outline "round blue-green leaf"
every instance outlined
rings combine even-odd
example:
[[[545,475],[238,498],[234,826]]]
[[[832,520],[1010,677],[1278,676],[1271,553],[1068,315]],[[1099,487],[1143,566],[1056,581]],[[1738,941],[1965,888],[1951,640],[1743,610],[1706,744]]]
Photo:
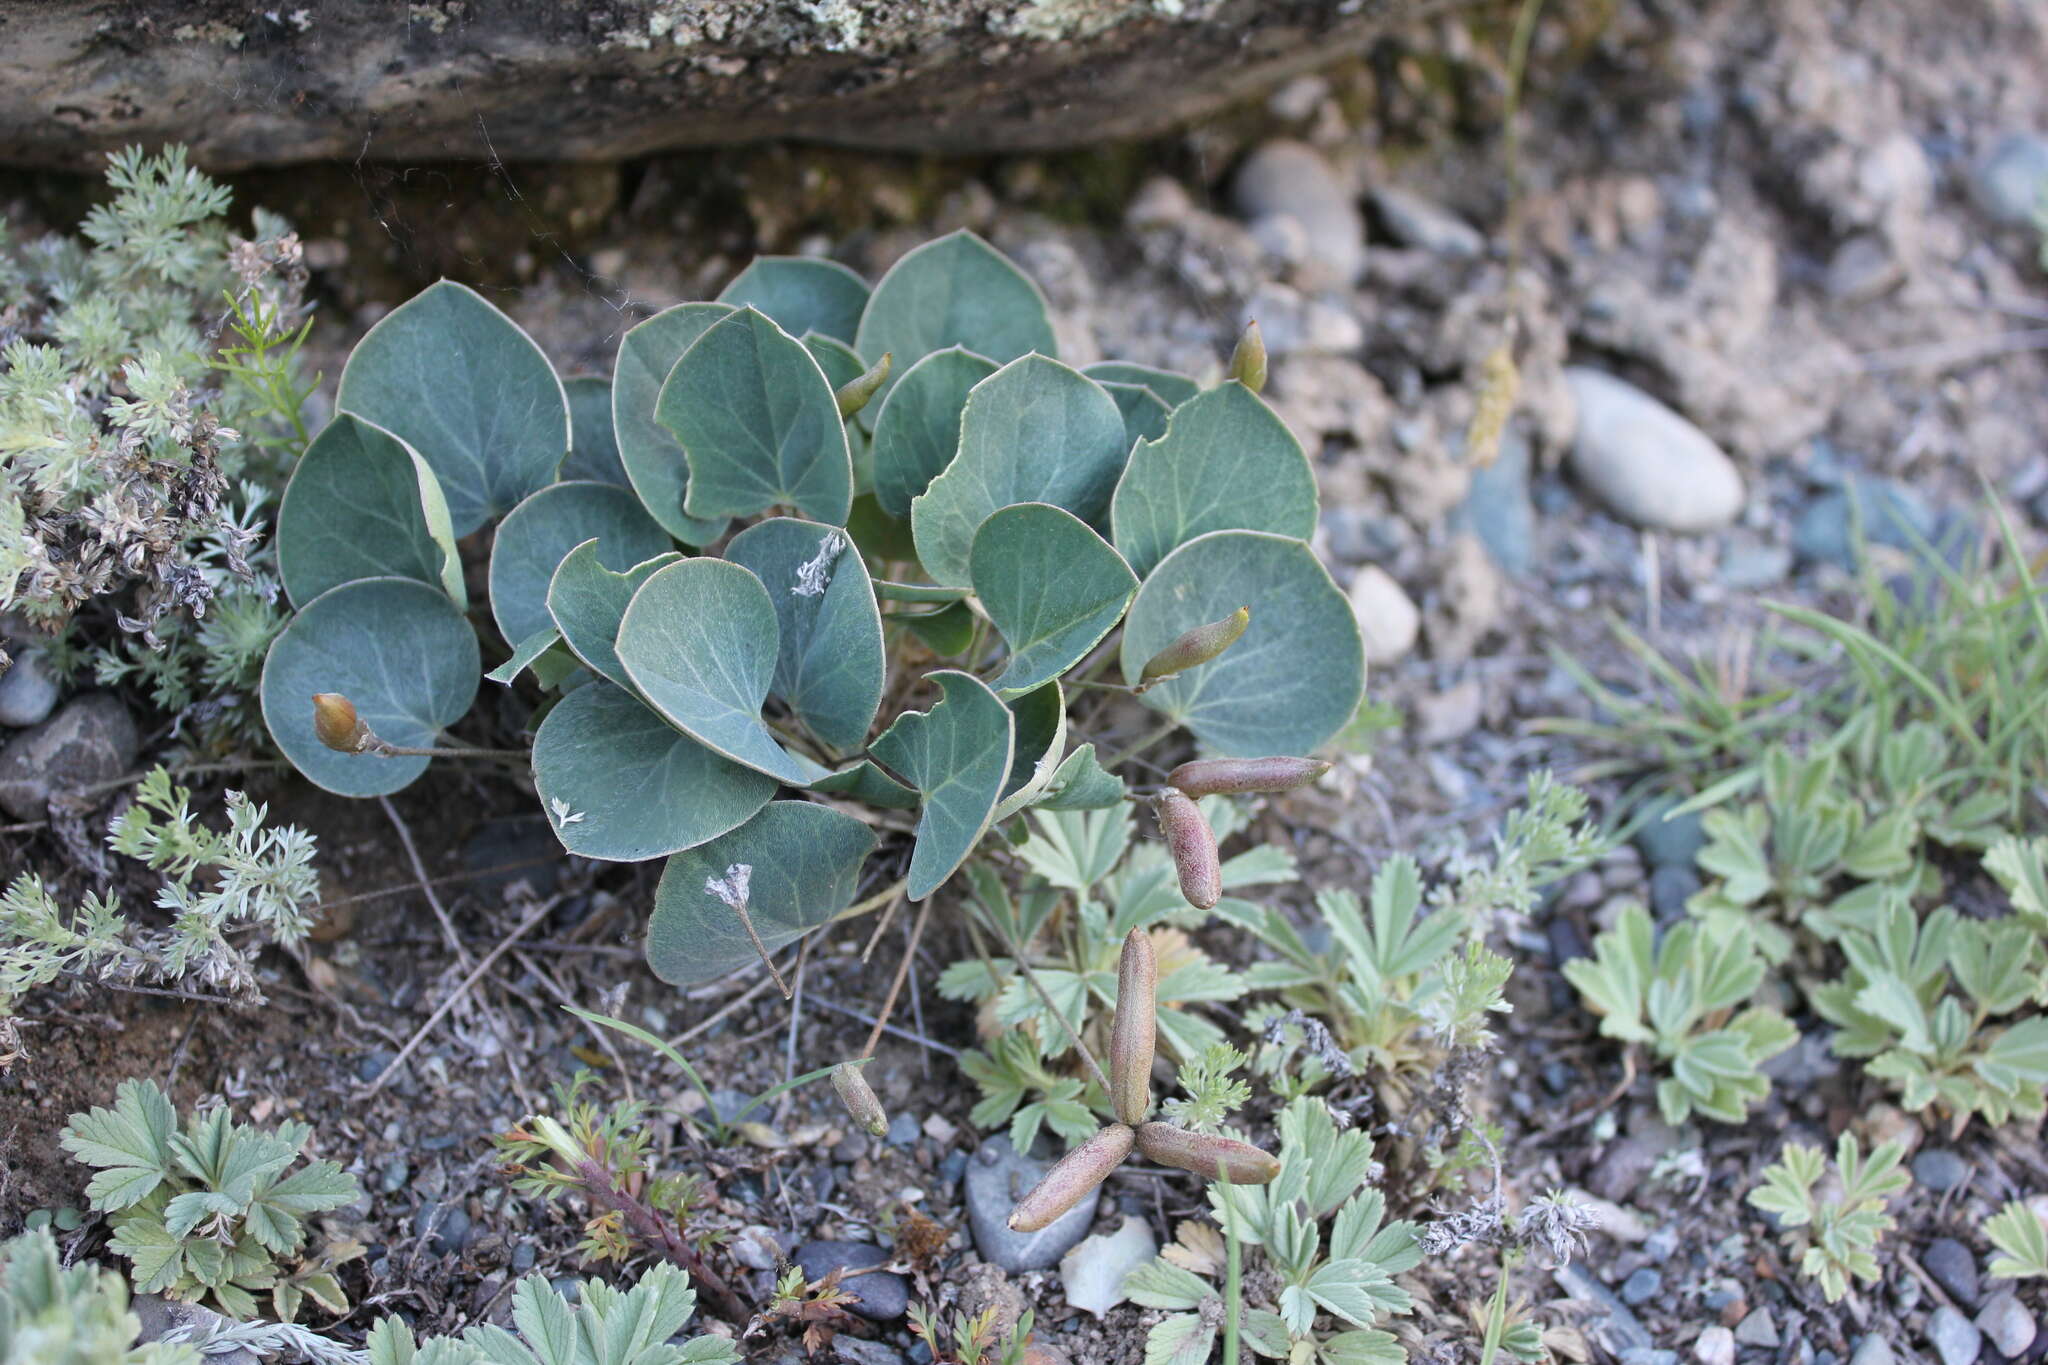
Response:
[[[683,355],[662,386],[655,408],[656,419],[680,442],[690,469],[684,509],[694,518],[749,516],[775,504],[792,506],[810,519],[843,526],[853,497],[850,448],[831,384],[810,351],[758,310],[741,309],[708,327]]]
[[[793,518],[773,518],[742,532],[729,543],[724,557],[752,571],[768,589],[779,627],[779,644],[771,694],[785,702],[810,733],[830,749],[843,752],[862,748],[879,707],[886,676],[879,607],[866,567],[843,530]]]
[[[338,414],[309,445],[296,466],[279,507],[276,536],[279,573],[292,604],[302,607],[333,587],[358,579],[387,576],[410,578],[442,588],[458,606],[467,603],[449,512],[436,477],[426,461],[392,434],[353,414]]]
[[[893,613],[890,619],[907,627],[932,651],[941,656],[958,656],[972,646],[980,618],[963,602],[955,602],[931,611],[903,612]]]
[[[842,343],[852,344],[871,290],[856,272],[833,261],[813,257],[758,256],[719,294],[719,301],[737,307],[753,307],[774,320],[785,331],[796,337],[815,331]]]
[[[1128,362],[1106,361],[1085,366],[1083,372],[1098,382],[1140,386],[1151,390],[1170,409],[1196,396],[1201,390],[1194,380],[1182,374]]]
[[[564,847],[574,854],[613,861],[645,861],[704,843],[743,824],[771,800],[777,786],[775,779],[728,761],[678,731],[626,691],[601,680],[567,694],[547,713],[535,736],[532,758],[535,781],[544,811]]]
[[[592,671],[629,691],[633,687],[617,657],[616,646],[621,620],[634,592],[654,573],[681,558],[674,552],[659,554],[618,574],[605,567],[599,557],[596,539],[579,545],[562,558],[547,588],[547,609],[565,643]]]
[[[915,810],[919,804],[919,794],[881,770],[872,760],[864,759],[810,783],[809,790],[825,794],[843,796],[865,805],[889,809]]]
[[[1251,620],[1243,636],[1212,661],[1148,689],[1140,700],[1191,730],[1207,752],[1230,757],[1309,753],[1341,730],[1355,710],[1363,688],[1365,668],[1360,632],[1351,607],[1304,541],[1263,532],[1219,531],[1200,536],[1171,553],[1146,580],[1128,612],[1121,644],[1121,663],[1126,682],[1136,683],[1146,662],[1181,634],[1248,606]]]
[[[987,242],[964,228],[907,252],[878,282],[861,318],[854,348],[872,363],[885,352],[893,355],[892,378],[863,412],[863,424],[871,430],[881,402],[909,368],[926,355],[958,345],[1002,364],[1034,351],[1047,356],[1056,356],[1056,341],[1045,299],[1034,282]]]
[[[1115,493],[1111,516],[1114,543],[1142,578],[1176,547],[1212,530],[1260,530],[1307,541],[1316,528],[1318,490],[1308,457],[1283,421],[1255,393],[1231,380],[1174,408],[1165,436],[1137,445]]]
[[[911,364],[881,402],[874,424],[872,442],[876,501],[892,516],[901,519],[910,517],[912,502],[952,461],[959,450],[961,415],[973,387],[997,371],[997,364],[958,346],[932,353]]]
[[[736,869],[746,868],[748,918],[767,951],[773,953],[822,925],[853,902],[863,862],[875,846],[875,837],[863,822],[817,803],[773,800],[744,825],[712,841],[670,857],[658,886],[647,938],[647,959],[655,974],[671,984],[686,986],[708,981],[759,959],[735,909],[712,888],[712,883],[732,884]]]
[[[1102,767],[1091,742],[1076,749],[1061,763],[1043,792],[1033,804],[1037,808],[1051,810],[1100,809],[1120,805],[1128,796],[1125,783]]]
[[[991,821],[996,824],[1034,804],[1050,784],[1060,766],[1067,738],[1067,718],[1063,690],[1057,680],[1008,701],[1014,720],[1012,761],[1003,792]]]
[[[458,538],[510,510],[529,494],[553,481],[570,447],[569,411],[565,390],[542,351],[522,329],[472,289],[443,279],[392,311],[371,328],[350,354],[338,385],[337,408],[363,417],[399,437],[426,460],[438,476]]]
[[[990,825],[1010,772],[1014,727],[1012,712],[986,685],[965,672],[938,669],[927,677],[941,688],[941,699],[926,712],[904,712],[870,748],[874,758],[918,790],[923,799],[906,887],[910,900],[921,901],[939,887],[965,860]]]
[[[577,376],[563,381],[571,416],[571,447],[558,475],[562,481],[594,481],[630,488],[631,484],[621,460],[613,427],[612,382],[599,376]]]
[[[1002,693],[1026,691],[1058,677],[1088,654],[1117,624],[1138,589],[1138,580],[1119,554],[1086,525],[1066,510],[1041,503],[1020,503],[992,512],[976,533],[970,558],[972,588],[1011,651],[1008,664],[990,685]]]
[[[923,569],[937,583],[958,586],[971,582],[969,558],[975,533],[991,513],[1012,503],[1041,502],[1063,508],[1091,525],[1106,527],[1110,500],[1129,454],[1122,415],[1103,387],[1054,359],[1031,354],[1010,363],[975,387],[962,413],[959,455],[912,504],[912,530]]]
[[[398,747],[431,748],[443,730],[467,713],[479,687],[481,665],[477,637],[463,614],[439,589],[410,579],[384,577],[359,580],[331,589],[302,608],[269,648],[261,681],[261,706],[271,735],[287,759],[319,787],[348,797],[384,795],[406,787],[428,767],[426,756],[385,757],[337,752],[324,746],[314,733],[312,695],[329,691],[347,696],[360,718],[381,738]]]
[[[685,513],[689,469],[680,443],[654,416],[661,386],[685,351],[713,324],[733,312],[730,306],[709,301],[678,304],[631,328],[622,339],[616,359],[612,388],[614,434],[628,479],[650,514],[676,539],[690,546],[708,545],[724,533],[725,518],[699,519]]]
[[[505,517],[497,530],[490,559],[488,580],[493,616],[507,641],[517,642],[554,623],[546,604],[549,585],[564,557],[575,547],[594,538],[599,562],[619,572],[672,549],[669,537],[628,490],[610,484],[579,482],[554,484],[531,495]]]
[[[616,641],[616,653],[630,681],[643,698],[673,724],[726,757],[792,785],[804,785],[824,774],[823,767],[786,751],[775,739],[760,714],[776,671],[779,631],[775,609],[762,582],[745,567],[719,559],[682,559],[654,572],[636,591],[623,616]]]
[[[1168,426],[1171,408],[1149,388],[1097,380],[1116,402],[1123,417],[1127,441],[1134,447],[1138,442],[1154,440],[1164,435]]]

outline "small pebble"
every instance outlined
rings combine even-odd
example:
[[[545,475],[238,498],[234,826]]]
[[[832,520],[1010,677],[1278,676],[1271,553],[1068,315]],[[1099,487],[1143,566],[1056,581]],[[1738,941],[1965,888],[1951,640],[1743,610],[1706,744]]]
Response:
[[[1693,533],[1726,527],[1739,515],[1747,495],[1743,477],[1728,456],[1697,426],[1650,395],[1607,373],[1577,366],[1564,372],[1578,403],[1580,422],[1568,461],[1580,484],[1619,518],[1646,529]]]
[[[1976,1305],[1980,1296],[1979,1270],[1973,1253],[1957,1239],[1943,1237],[1931,1242],[1921,1257],[1921,1263],[1935,1281],[1952,1297],[1963,1305]]]
[[[2037,1327],[2031,1316],[2010,1289],[2003,1289],[1992,1295],[1985,1303],[1975,1320],[1976,1325],[2000,1352],[2009,1357],[2017,1356],[2033,1344],[2037,1335]]]
[[[1850,1361],[1850,1365],[1895,1365],[1895,1356],[1888,1341],[1876,1333],[1864,1336],[1857,1345]]]
[[[1912,1162],[1912,1171],[1915,1181],[1933,1193],[1945,1193],[1962,1185],[1969,1177],[1969,1165],[1955,1152],[1941,1148],[1929,1148],[1916,1155]]]
[[[1954,1308],[1943,1305],[1929,1317],[1926,1328],[1927,1340],[1934,1348],[1944,1365],[1973,1365],[1981,1349],[1983,1336],[1978,1327]]]
[[[522,1241],[514,1249],[510,1262],[510,1268],[516,1274],[522,1274],[532,1269],[537,1260],[537,1249],[532,1243]]]
[[[459,1206],[428,1201],[415,1211],[412,1227],[414,1235],[428,1235],[427,1249],[432,1255],[443,1256],[452,1254],[460,1249],[468,1233],[471,1221],[466,1211]]]
[[[1777,1346],[1780,1340],[1777,1326],[1768,1308],[1758,1307],[1743,1319],[1734,1330],[1734,1340],[1744,1345],[1768,1348]]]
[[[0,726],[26,727],[39,724],[54,710],[59,694],[59,683],[44,649],[30,647],[18,649],[12,663],[0,677]]]
[[[1697,871],[1691,866],[1672,864],[1657,867],[1650,877],[1650,900],[1655,916],[1660,923],[1671,924],[1686,916],[1688,900],[1702,889],[1702,881]]]
[[[1737,1347],[1733,1333],[1725,1326],[1716,1325],[1706,1328],[1694,1343],[1693,1354],[1699,1365],[1732,1365],[1736,1358]]]
[[[852,1305],[852,1311],[873,1322],[892,1321],[903,1316],[908,1306],[909,1283],[902,1275],[870,1268],[886,1265],[892,1259],[887,1251],[870,1243],[809,1241],[798,1247],[791,1258],[809,1280],[816,1282],[837,1267],[847,1270],[840,1283],[846,1292],[858,1296],[859,1302]]]
[[[1679,1238],[1677,1230],[1669,1225],[1653,1231],[1643,1242],[1643,1252],[1653,1261],[1660,1264],[1668,1260],[1678,1250]]]
[[[907,1112],[899,1112],[892,1117],[884,1140],[891,1146],[906,1147],[917,1141],[921,1133],[921,1128],[916,1118]]]
[[[404,1156],[394,1156],[383,1165],[380,1172],[380,1189],[385,1194],[394,1193],[404,1187],[410,1175],[410,1167]]]
[[[1640,1306],[1656,1296],[1662,1290],[1662,1277],[1656,1270],[1644,1267],[1629,1275],[1620,1289],[1620,1298],[1631,1306]]]

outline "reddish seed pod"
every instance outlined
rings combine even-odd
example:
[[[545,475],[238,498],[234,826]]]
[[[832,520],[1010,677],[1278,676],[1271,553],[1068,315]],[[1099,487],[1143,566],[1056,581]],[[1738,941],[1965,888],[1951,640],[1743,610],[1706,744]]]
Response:
[[[1157,1121],[1146,1123],[1137,1130],[1135,1145],[1151,1161],[1195,1173],[1211,1180],[1227,1178],[1230,1184],[1259,1185],[1271,1182],[1280,1172],[1280,1162],[1272,1155],[1246,1142],[1193,1131]]]
[[[1193,800],[1181,790],[1169,787],[1156,799],[1155,812],[1177,871],[1182,894],[1191,905],[1204,910],[1213,908],[1221,898],[1220,863],[1215,837],[1205,818]]]
[[[832,1085],[850,1115],[863,1130],[876,1138],[886,1134],[888,1126],[886,1113],[881,1102],[864,1075],[862,1068],[852,1063],[841,1063],[833,1070]]]
[[[1110,1078],[1114,1111],[1121,1121],[1132,1126],[1143,1122],[1150,1108],[1149,1082],[1156,1046],[1156,956],[1150,939],[1142,930],[1133,928],[1126,937],[1120,958],[1118,992],[1111,1041]]]
[[[346,696],[334,693],[313,694],[315,734],[326,747],[344,753],[361,753],[368,745],[371,733],[360,719],[353,705]]]
[[[1130,1155],[1134,1140],[1133,1129],[1120,1123],[1108,1124],[1058,1162],[1014,1207],[1007,1224],[1011,1230],[1026,1233],[1042,1230],[1072,1209]]]
[[[1288,791],[1313,783],[1329,771],[1333,765],[1328,761],[1288,756],[1271,756],[1259,758],[1195,760],[1179,765],[1167,777],[1168,784],[1194,797],[1222,794],[1275,793]]]

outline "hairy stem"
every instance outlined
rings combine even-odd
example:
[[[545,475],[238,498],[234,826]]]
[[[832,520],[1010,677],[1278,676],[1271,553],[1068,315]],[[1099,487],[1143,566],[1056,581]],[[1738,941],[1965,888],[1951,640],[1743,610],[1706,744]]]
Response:
[[[576,1173],[587,1198],[622,1215],[637,1237],[684,1270],[716,1306],[720,1315],[737,1324],[744,1324],[751,1317],[748,1309],[728,1285],[683,1238],[678,1225],[617,1188],[612,1173],[586,1155],[576,1161]]]

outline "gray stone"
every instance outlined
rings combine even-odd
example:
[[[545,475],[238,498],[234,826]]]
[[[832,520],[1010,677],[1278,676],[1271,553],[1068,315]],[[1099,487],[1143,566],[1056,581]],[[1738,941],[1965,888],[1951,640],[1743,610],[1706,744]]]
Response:
[[[1661,798],[1645,811],[1643,821],[1634,834],[1633,841],[1646,862],[1653,868],[1671,865],[1690,867],[1706,842],[1703,826],[1703,813],[1696,811],[1676,816],[1668,815],[1678,803],[1669,797]]]
[[[1480,541],[1496,565],[1506,573],[1520,577],[1533,567],[1536,514],[1529,487],[1530,449],[1526,439],[1512,422],[1504,431],[1493,463],[1473,470],[1468,490],[1458,514]]]
[[[1662,1278],[1659,1272],[1649,1267],[1636,1269],[1623,1283],[1620,1290],[1620,1298],[1631,1307],[1640,1306],[1658,1295],[1662,1289]]]
[[[1863,302],[1887,292],[1904,281],[1906,273],[1903,263],[1883,241],[1873,234],[1859,234],[1846,240],[1831,257],[1824,275],[1824,287],[1830,296],[1844,303]]]
[[[1735,1337],[1728,1327],[1719,1324],[1705,1328],[1696,1340],[1693,1349],[1694,1359],[1701,1365],[1734,1365],[1737,1352]]]
[[[1364,343],[1364,326],[1354,314],[1323,297],[1310,297],[1289,286],[1269,281],[1259,284],[1246,301],[1239,320],[1240,329],[1256,321],[1270,355],[1283,356],[1305,353],[1338,354],[1355,351]]]
[[[1857,563],[1857,530],[1868,543],[1910,549],[1934,536],[1937,520],[1921,499],[1909,489],[1892,481],[1852,475],[1840,489],[1817,496],[1802,510],[1793,530],[1793,547],[1800,558],[1808,562],[1829,563],[1853,572]]]
[[[1935,1194],[1944,1193],[1961,1185],[1969,1178],[1969,1166],[1961,1157],[1952,1151],[1940,1148],[1928,1148],[1917,1154],[1912,1161],[1912,1170],[1915,1181]]]
[[[814,1283],[836,1268],[846,1270],[839,1284],[844,1291],[857,1296],[859,1301],[851,1306],[854,1312],[871,1321],[886,1322],[903,1317],[909,1301],[909,1283],[902,1275],[879,1269],[893,1259],[887,1250],[870,1243],[817,1240],[798,1245],[791,1258]]]
[[[1954,1308],[1943,1305],[1930,1315],[1926,1328],[1927,1341],[1935,1350],[1944,1365],[1973,1365],[1981,1349],[1983,1336],[1978,1327]]]
[[[0,808],[19,820],[43,819],[53,793],[79,790],[120,777],[131,770],[141,742],[133,720],[119,699],[108,693],[90,693],[72,700],[48,720],[15,736],[0,752]]]
[[[471,1220],[465,1209],[459,1205],[429,1202],[416,1209],[412,1224],[413,1235],[426,1237],[426,1249],[431,1255],[444,1256],[459,1252],[469,1231]]]
[[[1421,616],[1419,610],[1400,584],[1378,566],[1367,564],[1358,569],[1349,590],[1349,598],[1363,638],[1367,664],[1377,667],[1396,662],[1412,650],[1419,635]]]
[[[1743,478],[1730,458],[1697,426],[1646,393],[1605,372],[1574,366],[1564,372],[1578,405],[1579,423],[1568,461],[1581,486],[1618,517],[1648,529],[1692,533],[1724,528],[1740,514],[1746,494]]]
[[[1125,1300],[1123,1280],[1130,1272],[1151,1261],[1157,1251],[1157,1242],[1145,1218],[1126,1215],[1116,1232],[1091,1236],[1074,1246],[1060,1261],[1059,1270],[1063,1291],[1069,1305],[1100,1317]]]
[[[1306,143],[1278,138],[1255,149],[1238,168],[1231,190],[1238,213],[1249,221],[1272,215],[1287,215],[1301,225],[1307,242],[1307,267],[1313,267],[1322,278],[1303,281],[1319,287],[1346,288],[1358,279],[1365,257],[1365,231],[1360,211],[1326,159]]]
[[[1861,1338],[1850,1359],[1850,1365],[1895,1365],[1895,1355],[1888,1341],[1881,1336],[1873,1333]]]
[[[1452,259],[1473,259],[1485,253],[1486,239],[1482,233],[1449,210],[1420,195],[1400,188],[1385,186],[1371,190],[1372,203],[1381,223],[1392,238],[1402,245]]]
[[[734,1259],[748,1268],[765,1271],[775,1269],[781,1257],[782,1249],[775,1239],[772,1230],[759,1225],[750,1225],[739,1230],[728,1245]]]
[[[1656,918],[1663,923],[1674,922],[1685,915],[1688,900],[1702,889],[1702,879],[1693,867],[1682,865],[1664,865],[1656,868],[1650,876],[1650,902]]]
[[[1921,1258],[1921,1263],[1931,1276],[1949,1295],[1960,1303],[1969,1306],[1977,1304],[1981,1295],[1979,1269],[1974,1255],[1967,1246],[1954,1238],[1942,1237],[1930,1243]]]
[[[1794,565],[1791,549],[1781,545],[1738,540],[1726,547],[1719,568],[1719,579],[1723,586],[1738,591],[1756,591],[1772,587],[1784,581]]]
[[[842,1334],[834,1338],[834,1351],[839,1359],[855,1365],[903,1365],[905,1358],[901,1353],[885,1343]]]
[[[1587,1176],[1587,1188],[1598,1197],[1617,1203],[1628,1201],[1656,1163],[1669,1149],[1672,1144],[1658,1137],[1629,1135],[1621,1138],[1609,1146]]]
[[[1973,170],[1970,183],[1971,195],[1982,211],[2002,226],[2033,227],[2048,189],[2048,137],[2022,131],[2002,138]]]
[[[2017,1356],[2033,1344],[2037,1335],[2037,1328],[2033,1318],[2010,1289],[2001,1289],[1987,1300],[1975,1319],[1975,1324],[1999,1351],[2008,1357]]]
[[[46,651],[35,647],[19,647],[13,651],[13,662],[0,677],[0,725],[22,728],[38,724],[48,717],[55,706],[59,693],[59,683],[50,665]]]
[[[1744,1345],[1765,1348],[1777,1347],[1780,1339],[1777,1327],[1769,1308],[1759,1307],[1744,1317],[1734,1330],[1735,1340]]]
[[[1017,1153],[1006,1135],[999,1134],[982,1142],[965,1173],[965,1197],[975,1246],[983,1258],[1011,1272],[1050,1268],[1089,1231],[1100,1196],[1099,1188],[1083,1197],[1070,1211],[1039,1232],[1020,1234],[1007,1226],[1011,1209],[1047,1172],[1053,1163]]]
[[[1679,1365],[1679,1358],[1676,1352],[1671,1350],[1647,1347],[1638,1347],[1625,1350],[1620,1354],[1621,1365]]]
[[[137,1294],[131,1299],[130,1307],[142,1324],[138,1342],[149,1343],[167,1339],[186,1342],[202,1341],[213,1331],[234,1326],[233,1320],[196,1304],[167,1299],[151,1294]],[[204,1355],[205,1365],[260,1365],[259,1356],[246,1349],[236,1349],[224,1353]]]
[[[1597,1344],[1625,1359],[1630,1351],[1650,1349],[1654,1344],[1648,1332],[1630,1310],[1609,1290],[1577,1263],[1560,1266],[1552,1272],[1554,1280],[1562,1290],[1573,1298],[1593,1305],[1597,1314],[1586,1322],[1587,1333]]]
[[[884,1140],[891,1146],[906,1147],[917,1141],[923,1132],[916,1117],[910,1113],[898,1111],[891,1119]]]

